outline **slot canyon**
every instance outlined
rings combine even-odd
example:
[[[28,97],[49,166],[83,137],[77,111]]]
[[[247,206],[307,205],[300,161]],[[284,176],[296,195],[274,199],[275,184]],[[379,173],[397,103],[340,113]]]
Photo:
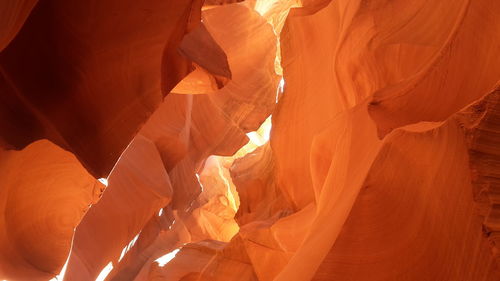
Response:
[[[500,0],[0,0],[0,281],[463,281],[500,281]]]

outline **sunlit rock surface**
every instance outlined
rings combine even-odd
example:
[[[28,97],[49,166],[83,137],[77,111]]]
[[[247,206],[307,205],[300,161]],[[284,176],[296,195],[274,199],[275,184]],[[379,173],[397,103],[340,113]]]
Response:
[[[367,0],[187,0],[4,1],[0,5],[0,280],[133,281],[296,281],[319,280],[364,281],[500,281],[500,12],[500,2],[492,0]]]

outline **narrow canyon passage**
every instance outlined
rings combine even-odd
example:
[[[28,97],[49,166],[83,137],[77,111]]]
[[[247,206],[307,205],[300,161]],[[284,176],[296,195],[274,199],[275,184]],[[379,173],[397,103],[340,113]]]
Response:
[[[16,281],[500,281],[500,69],[500,0],[221,0],[0,0],[0,280]]]

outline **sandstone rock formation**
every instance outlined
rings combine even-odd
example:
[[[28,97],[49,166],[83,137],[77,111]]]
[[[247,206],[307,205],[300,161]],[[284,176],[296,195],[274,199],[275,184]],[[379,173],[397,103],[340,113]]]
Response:
[[[0,7],[0,280],[131,281],[296,281],[319,280],[362,281],[493,281],[500,280],[500,22],[500,2],[492,0],[244,0],[170,0],[4,1]]]

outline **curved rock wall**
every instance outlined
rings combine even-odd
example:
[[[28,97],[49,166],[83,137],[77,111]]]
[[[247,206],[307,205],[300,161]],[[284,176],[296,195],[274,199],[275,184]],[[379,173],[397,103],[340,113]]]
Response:
[[[319,280],[362,281],[440,280],[460,281],[500,281],[500,159],[500,60],[500,2],[492,0],[266,0],[226,1],[192,0],[7,1],[0,3],[0,239],[0,280],[226,281],[296,281]]]

